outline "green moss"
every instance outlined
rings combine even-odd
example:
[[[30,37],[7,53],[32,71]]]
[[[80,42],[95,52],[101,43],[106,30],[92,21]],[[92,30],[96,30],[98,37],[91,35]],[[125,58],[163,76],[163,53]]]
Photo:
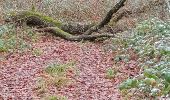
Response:
[[[30,17],[36,17],[44,21],[44,22],[53,24],[58,27],[61,27],[62,25],[62,23],[61,22],[50,17],[38,12],[30,11],[12,11],[14,12],[10,12],[10,16],[13,17],[14,17],[18,20],[19,18],[20,20]]]
[[[55,20],[52,18],[44,15],[38,12],[30,11],[13,11],[15,12],[11,12],[10,15],[10,16],[15,19],[12,20],[17,21],[21,20],[21,21],[26,19],[30,17],[34,17],[38,18],[44,22],[44,24],[48,24],[53,26],[51,28],[56,31],[52,33],[55,34],[53,35],[59,36],[63,38],[68,39],[70,37],[72,37],[72,35],[60,29],[62,25],[62,23],[60,21],[56,20]]]
[[[72,36],[72,35],[64,31],[57,27],[52,28],[56,31],[55,34],[55,35],[60,36],[67,39],[68,38]]]

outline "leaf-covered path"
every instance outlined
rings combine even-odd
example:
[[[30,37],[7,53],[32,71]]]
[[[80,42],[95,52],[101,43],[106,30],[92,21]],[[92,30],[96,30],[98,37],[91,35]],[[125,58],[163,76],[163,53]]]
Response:
[[[31,50],[23,53],[14,53],[5,58],[7,60],[1,60],[0,63],[0,100],[38,100],[42,97],[40,95],[39,97],[35,91],[36,82],[37,78],[41,77],[42,70],[47,66],[52,63],[66,63],[72,61],[76,62],[75,66],[77,69],[79,74],[71,79],[78,80],[71,84],[60,89],[53,87],[49,87],[49,93],[55,95],[63,95],[69,98],[67,100],[121,100],[120,95],[118,91],[117,86],[121,80],[118,77],[114,79],[106,79],[106,70],[114,66],[113,58],[114,56],[112,52],[104,52],[102,48],[103,43],[94,43],[88,42],[84,43],[78,42],[69,42],[59,39],[52,37],[46,38],[46,36],[42,36],[37,43],[32,43],[32,49],[41,51],[40,55],[36,56]]]

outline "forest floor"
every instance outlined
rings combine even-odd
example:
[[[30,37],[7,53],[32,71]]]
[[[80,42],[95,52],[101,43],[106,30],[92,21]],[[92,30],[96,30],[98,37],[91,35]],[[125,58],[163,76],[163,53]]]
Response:
[[[118,85],[125,79],[136,74],[138,69],[135,69],[136,63],[133,59],[127,64],[123,62],[119,62],[117,65],[114,61],[115,54],[112,50],[105,51],[103,45],[105,44],[109,44],[109,42],[71,42],[60,39],[56,37],[50,36],[40,36],[37,42],[31,42],[32,49],[41,51],[40,55],[36,55],[30,50],[23,52],[18,52],[9,54],[1,53],[1,54],[5,59],[0,61],[0,100],[37,100],[41,99],[46,95],[61,95],[66,97],[70,100],[121,100],[122,97],[118,89]],[[49,64],[53,63],[57,63],[64,64],[73,61],[75,62],[75,67],[79,74],[73,75],[72,73],[72,77],[68,78],[75,81],[70,84],[63,86],[59,88],[52,86],[48,86],[48,91],[46,91],[41,93],[37,92],[36,85],[37,78],[44,77],[44,73],[43,71]],[[117,69],[117,72],[114,78],[107,78],[106,71],[110,68]]]
[[[138,55],[134,54],[132,50],[126,50],[130,56],[127,63],[120,59],[117,59],[120,61],[115,61],[115,59],[121,50],[119,51],[112,50],[113,41],[110,39],[104,41],[88,42],[89,41],[73,42],[67,41],[60,38],[49,35],[43,35],[39,34],[35,41],[33,41],[29,38],[23,39],[28,36],[21,36],[24,35],[29,35],[29,31],[31,34],[35,32],[26,29],[28,28],[20,29],[16,28],[8,30],[8,27],[5,35],[0,38],[0,48],[4,48],[1,44],[2,40],[12,40],[11,44],[15,43],[15,39],[22,38],[22,39],[16,41],[22,40],[27,42],[30,46],[23,51],[17,50],[13,50],[16,52],[11,52],[9,53],[0,51],[0,100],[67,100],[123,100],[124,98],[120,92],[118,87],[122,81],[135,76],[140,72],[137,61]],[[1,0],[0,5],[0,26],[3,25],[3,14],[9,10],[14,9],[21,10],[30,8],[30,5],[34,4],[37,5],[36,9],[42,12],[55,18],[62,18],[62,20],[67,21],[73,20],[73,22],[82,21],[82,19],[86,19],[92,21],[98,22],[103,16],[107,10],[108,6],[104,7],[102,2],[108,0],[87,0],[89,2],[84,2],[85,0],[77,0],[85,3],[80,4],[70,0],[71,4],[69,8],[64,3],[60,2],[49,4],[47,4],[41,0],[27,0],[24,2],[21,0]],[[147,8],[147,3],[142,3],[140,0],[136,1],[132,0],[126,5],[127,13],[132,10],[133,14],[123,17],[117,24],[113,31],[131,29],[128,27],[133,27],[136,25],[136,21],[141,20],[154,15],[162,18],[166,16],[166,11],[165,13],[162,5],[153,6],[149,4]],[[73,69],[66,71],[66,76],[62,76],[68,78],[68,84],[62,83],[61,81],[61,86],[56,86],[53,78],[45,70],[52,64],[58,64],[63,65],[71,62],[73,65]],[[136,3],[140,1],[140,7]],[[141,8],[138,14],[137,8]],[[144,29],[148,27],[144,23]],[[160,0],[153,0],[157,2],[162,0]],[[142,10],[142,6],[144,6],[144,11]],[[83,11],[77,8],[85,9]],[[0,32],[3,33],[3,30],[0,29]],[[112,2],[108,4],[112,6]],[[62,97],[68,98],[66,99],[62,99]],[[125,49],[120,46],[120,49]],[[161,27],[163,25],[156,25]],[[157,28],[160,29],[162,32],[162,28]],[[13,45],[14,49],[16,44]],[[147,48],[146,52],[149,52]],[[59,81],[57,84],[60,85]],[[60,8],[64,10],[58,9]],[[11,36],[7,36],[11,34]],[[144,49],[148,47],[146,46]],[[45,0],[50,1],[52,0]],[[114,1],[116,0],[109,0]],[[83,21],[88,22],[84,20]]]

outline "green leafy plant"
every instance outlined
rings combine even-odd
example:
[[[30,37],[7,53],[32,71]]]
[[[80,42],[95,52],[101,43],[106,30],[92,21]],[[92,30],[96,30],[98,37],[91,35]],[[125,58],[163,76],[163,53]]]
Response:
[[[21,29],[16,29],[15,25],[11,24],[5,24],[1,26],[0,27],[0,52],[9,52],[22,51],[30,46],[29,45],[26,40],[25,37],[33,38],[34,37],[30,37],[28,30],[30,29],[19,28]]]
[[[156,18],[152,18],[138,24],[136,28],[134,30],[134,34],[133,36],[126,39],[121,39],[124,40],[120,42],[119,37],[113,44],[119,45],[117,49],[118,49],[120,53],[118,54],[123,55],[127,55],[129,51],[128,50],[130,49],[135,50],[136,53],[139,57],[137,61],[139,62],[139,66],[143,69],[141,74],[130,79],[128,79],[120,84],[119,88],[122,92],[126,91],[126,96],[129,95],[142,98],[155,98],[163,96],[167,96],[170,92],[170,58],[169,54],[170,50],[170,22],[165,22]],[[121,56],[118,55],[119,59]],[[122,45],[125,44],[127,45]]]
[[[59,88],[60,87],[61,87],[69,83],[70,81],[67,77],[66,75],[68,70],[74,70],[73,65],[74,67],[74,62],[69,62],[71,63],[63,64],[52,64],[48,66],[45,70],[46,73],[49,74],[49,77],[52,77],[48,79],[50,80],[51,79],[51,83],[54,83],[52,84]]]
[[[39,56],[44,52],[40,49],[34,49],[33,52],[34,55]]]
[[[116,74],[116,70],[115,70],[111,68],[107,69],[106,73],[106,77],[110,79],[114,78]]]

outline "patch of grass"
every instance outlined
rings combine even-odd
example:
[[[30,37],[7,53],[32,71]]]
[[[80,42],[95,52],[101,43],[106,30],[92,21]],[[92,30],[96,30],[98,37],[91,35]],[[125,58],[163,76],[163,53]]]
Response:
[[[56,87],[57,88],[62,88],[62,87],[71,83],[71,81],[67,76],[67,74],[68,70],[72,70],[70,71],[74,72],[74,67],[73,69],[74,63],[75,62],[69,62],[71,63],[61,64],[51,64],[47,66],[44,70],[45,70],[44,76],[37,80],[37,86],[36,86],[38,90],[38,91],[36,92],[43,93],[48,91],[48,86],[52,86],[51,85]]]
[[[47,100],[66,100],[68,99],[64,96],[58,96],[50,95],[52,96],[48,96],[44,99]]]
[[[112,68],[108,68],[106,71],[106,78],[107,78],[111,79],[115,77],[117,72],[116,70]]]
[[[3,39],[0,39],[0,52],[4,52],[8,51],[6,47]]]
[[[65,73],[66,75],[66,71],[73,66],[74,66],[74,62],[69,62],[71,63],[63,64],[55,64],[55,63],[48,66],[45,70],[45,72],[53,76],[64,76]]]
[[[44,52],[40,49],[35,49],[34,48],[33,53],[35,56],[39,56]]]
[[[44,70],[45,73],[43,73],[42,77],[38,78],[37,81],[36,85],[37,95],[42,96],[43,96],[44,100],[67,100],[67,98],[63,96],[51,96],[45,97],[45,94],[49,93],[48,92],[48,87],[51,86],[55,86],[57,88],[61,88],[66,85],[71,84],[71,80],[67,77],[67,72],[70,71],[74,72],[75,69],[74,68],[75,63],[73,62],[68,62],[70,63],[62,64],[56,64],[54,63],[47,66]]]
[[[61,87],[65,85],[70,82],[66,75],[67,75],[68,70],[72,70],[74,73],[73,65],[74,67],[74,62],[69,62],[71,63],[63,64],[52,64],[48,66],[45,70],[45,72],[51,76],[52,78],[53,83],[52,81],[52,83],[57,87]]]

